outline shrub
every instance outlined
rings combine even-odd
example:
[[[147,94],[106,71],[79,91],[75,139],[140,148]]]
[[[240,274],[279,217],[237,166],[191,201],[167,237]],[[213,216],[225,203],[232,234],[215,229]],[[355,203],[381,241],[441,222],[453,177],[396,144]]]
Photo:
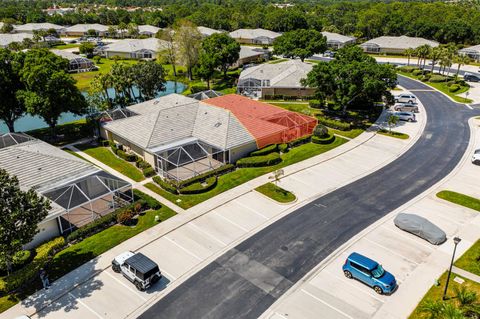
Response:
[[[109,145],[111,149],[114,154],[118,154],[116,153],[120,150],[117,146],[113,141],[109,141]]]
[[[291,148],[299,146],[310,142],[311,140],[311,135],[308,135],[295,140],[288,143],[288,147]]]
[[[179,187],[182,188],[195,183],[198,182],[202,182],[208,178],[212,176],[219,176],[235,170],[235,165],[231,164],[227,164],[218,168],[207,172],[196,176],[186,180],[182,181],[179,183]]]
[[[136,167],[142,169],[147,168],[152,166],[147,162],[140,158],[138,158],[135,164],[136,164]]]
[[[430,77],[429,81],[434,83],[445,82],[447,79],[447,77],[441,75],[435,74]]]
[[[191,194],[197,194],[206,192],[211,190],[216,187],[217,183],[217,177],[213,176],[214,177],[210,177],[203,182],[204,183],[198,182],[190,185],[179,190],[179,193],[182,194],[186,195]]]
[[[316,137],[320,137],[318,138],[324,137],[328,135],[328,129],[325,125],[321,124],[318,124],[315,128],[313,132],[313,136]]]
[[[414,70],[413,69],[412,74],[416,76],[424,74],[424,71],[420,69],[416,69],[418,70]]]
[[[449,87],[449,92],[456,92],[461,89],[460,85],[456,84],[454,84]]]
[[[243,158],[237,161],[236,165],[238,166],[236,167],[259,167],[270,166],[275,165],[281,162],[282,160],[279,153],[270,153],[270,154],[262,156],[256,156]]]
[[[117,215],[117,222],[121,224],[126,225],[130,224],[130,223],[134,216],[134,213],[129,209],[126,210],[122,212]]]
[[[127,153],[122,150],[119,149],[116,154],[121,158],[129,162],[135,162],[139,159],[138,158],[135,154],[131,154]]]
[[[469,86],[466,82],[465,80],[457,80],[457,82],[455,82],[461,86]]]
[[[164,180],[159,176],[154,176],[156,177],[153,177],[154,182],[158,184],[160,187],[169,192],[173,194],[178,194],[176,187],[169,182]]]
[[[155,210],[160,209],[162,206],[160,202],[159,202],[154,198],[136,189],[133,189],[134,197],[136,203],[140,203],[144,209],[149,208]]]
[[[154,169],[150,166],[148,167],[147,167],[143,169],[142,170],[144,176],[148,178],[149,177],[156,175],[156,173]]]
[[[261,149],[254,151],[250,153],[250,156],[261,156],[269,154],[277,151],[278,149],[278,145],[276,144],[271,144],[273,145],[269,145]]]
[[[323,124],[328,127],[340,130],[345,131],[351,130],[351,124],[349,123],[342,122],[340,121],[327,118],[319,116],[318,119],[319,123]]]
[[[142,207],[143,208],[141,203],[135,203],[133,206],[133,211],[136,213],[138,213],[142,211]]]
[[[328,144],[332,143],[335,139],[335,135],[331,134],[327,134],[326,136],[322,137],[313,136],[312,139],[312,143],[319,144]]]
[[[419,70],[418,67],[412,66],[401,66],[403,67],[399,67],[398,69],[403,72],[407,73],[411,73],[415,71],[415,70]]]
[[[21,250],[14,255],[13,258],[11,266],[11,271],[15,271],[22,268],[23,267],[28,263],[30,262],[33,257],[30,250]],[[2,260],[0,267],[0,275],[7,275],[8,272],[6,262],[5,264]]]
[[[454,80],[450,80],[447,82],[447,86],[449,87],[454,84],[456,84],[456,81]]]
[[[318,100],[310,100],[309,102],[309,106],[312,108],[317,108],[315,109],[323,108],[321,107],[325,104],[322,101]]]
[[[431,76],[428,74],[421,76],[420,79],[422,82],[426,82],[429,81]]]
[[[287,153],[288,151],[288,144],[282,143],[284,144],[279,144],[278,146],[278,150],[282,153]]]

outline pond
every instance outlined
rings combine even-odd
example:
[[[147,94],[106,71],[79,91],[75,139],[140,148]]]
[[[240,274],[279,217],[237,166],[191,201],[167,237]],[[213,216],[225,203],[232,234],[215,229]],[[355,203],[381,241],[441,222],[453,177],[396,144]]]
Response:
[[[34,129],[43,128],[48,126],[40,117],[28,115],[26,115],[19,119],[15,123],[15,129],[17,132],[33,130]],[[182,93],[186,89],[186,85],[180,82],[166,81],[166,90],[164,91],[158,92],[157,97],[167,95],[173,93]],[[85,118],[85,116],[78,116],[71,113],[63,113],[58,122],[58,124],[62,124]],[[0,133],[4,133],[8,132],[8,128],[3,121],[0,121]],[[110,96],[113,96],[114,91],[113,89],[109,89]],[[134,87],[134,93],[138,96],[138,90]]]

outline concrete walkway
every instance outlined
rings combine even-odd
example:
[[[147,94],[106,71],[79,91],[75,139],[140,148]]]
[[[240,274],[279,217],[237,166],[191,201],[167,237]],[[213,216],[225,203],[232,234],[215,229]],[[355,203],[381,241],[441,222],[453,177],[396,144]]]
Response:
[[[363,177],[387,164],[403,154],[416,140],[422,133],[426,120],[425,113],[421,111],[417,123],[402,123],[394,130],[409,134],[411,138],[406,141],[376,134],[373,130],[365,133],[343,145],[325,153],[285,168],[285,174],[280,183],[282,187],[294,191],[298,199],[296,203],[288,205],[278,204],[250,190],[268,181],[268,176],[262,176],[221,194],[190,209],[184,214],[180,214],[124,242],[54,282],[50,290],[38,292],[2,314],[0,318],[10,318],[23,314],[30,314],[33,318],[126,317],[133,317],[150,303],[162,297],[178,285],[225,251],[272,223],[316,198]],[[110,264],[113,257],[126,250],[141,251],[159,263],[160,268],[165,276],[164,281],[153,290],[143,293],[137,292],[125,279],[111,271]],[[135,183],[135,186],[143,190],[141,183]],[[380,121],[375,127],[386,125]],[[94,160],[86,154],[80,154],[86,158]],[[320,179],[325,182],[318,183]]]
[[[477,275],[462,269],[455,266],[452,267],[452,272],[457,274],[463,277],[480,284],[480,276]]]

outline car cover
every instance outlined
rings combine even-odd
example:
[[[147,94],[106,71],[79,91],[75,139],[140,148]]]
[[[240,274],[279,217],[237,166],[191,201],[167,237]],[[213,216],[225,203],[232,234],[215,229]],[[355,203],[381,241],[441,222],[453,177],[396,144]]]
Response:
[[[435,245],[439,245],[446,241],[446,236],[445,232],[435,225],[426,219],[420,216],[413,214],[399,213],[394,220],[394,223],[398,228],[416,235],[426,240]]]

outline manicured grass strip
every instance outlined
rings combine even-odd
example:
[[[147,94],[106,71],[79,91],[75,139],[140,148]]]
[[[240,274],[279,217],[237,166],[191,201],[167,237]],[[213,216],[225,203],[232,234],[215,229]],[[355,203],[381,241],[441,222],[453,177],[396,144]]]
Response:
[[[77,148],[108,166],[116,170],[122,174],[128,177],[137,182],[144,180],[145,178],[140,170],[133,165],[119,158],[111,152],[110,148],[98,146],[95,147],[85,144],[81,145],[76,145]]]
[[[430,313],[426,311],[422,311],[429,303],[434,302],[442,302],[442,298],[445,286],[447,276],[447,272],[442,274],[439,280],[440,285],[437,286],[433,285],[423,298],[409,317],[409,319],[419,319],[442,318],[448,318],[443,316],[432,317]],[[450,298],[444,302],[448,304],[452,304],[456,307],[460,306],[457,298],[455,298],[455,288],[459,288],[464,287],[469,291],[475,292],[480,297],[480,284],[469,280],[465,278],[461,277],[452,272],[449,283],[447,297]],[[457,277],[462,278],[465,282],[461,285],[453,280]],[[454,317],[457,318],[467,318],[465,317]]]
[[[260,186],[254,189],[257,191],[261,193],[266,196],[267,196],[276,201],[282,203],[288,203],[293,202],[296,198],[296,196],[292,193],[272,183],[267,183],[265,184]]]
[[[455,266],[462,269],[480,276],[480,240],[479,240],[469,249],[455,262]]]
[[[52,279],[56,279],[66,274],[74,269],[114,247],[126,240],[156,225],[161,221],[163,221],[177,214],[167,207],[164,206],[158,210],[151,210],[144,213],[143,216],[139,216],[137,224],[133,227],[121,225],[115,225],[109,228],[63,250],[54,257],[49,268],[49,272]],[[159,217],[159,221],[154,221],[157,214]]]
[[[474,210],[480,211],[480,200],[476,198],[466,195],[452,191],[444,190],[445,191],[441,191],[436,194],[439,198],[449,201],[456,204],[461,205]]]
[[[359,129],[361,128],[345,131],[329,128],[328,129],[329,133],[346,137],[352,139],[358,136],[364,132],[364,129]]]
[[[386,130],[384,129],[380,129],[382,130],[377,131],[377,133],[383,135],[400,139],[408,139],[410,135],[399,132]]]
[[[1,313],[12,307],[16,304],[21,300],[21,297],[14,295],[8,295],[0,297],[0,313]]]
[[[282,162],[274,166],[254,168],[242,168],[230,173],[220,176],[216,187],[212,190],[201,194],[191,195],[175,195],[167,192],[154,184],[146,184],[145,186],[168,200],[185,209],[190,208],[223,192],[233,188],[259,176],[269,173],[273,171],[304,160],[323,153],[335,148],[348,141],[342,138],[336,138],[334,142],[326,145],[309,143],[293,148],[287,153],[281,155]],[[177,202],[178,198],[182,201]]]
[[[322,112],[320,110],[311,108],[308,103],[299,102],[293,103],[289,102],[273,101],[265,101],[265,102],[282,108],[287,110],[304,114],[308,115],[312,115],[319,114]]]

